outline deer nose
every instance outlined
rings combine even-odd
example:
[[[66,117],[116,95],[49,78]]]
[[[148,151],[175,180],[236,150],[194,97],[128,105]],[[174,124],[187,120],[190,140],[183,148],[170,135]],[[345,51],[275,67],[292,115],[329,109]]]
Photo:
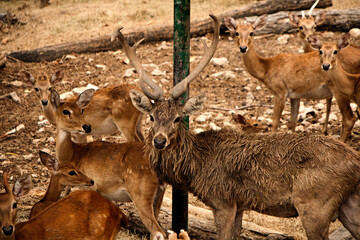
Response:
[[[45,106],[48,104],[48,100],[46,99],[42,99],[44,100],[41,100],[42,105]]]
[[[166,142],[167,142],[166,138],[162,137],[163,138],[155,138],[154,141],[154,146],[158,149],[164,149],[165,147]]]
[[[94,185],[94,181],[92,180],[90,180],[90,184],[93,186]]]
[[[83,125],[82,126],[83,130],[87,133],[90,133],[92,129],[91,130],[91,125],[89,124],[85,124]]]
[[[328,63],[326,64],[322,64],[322,68],[324,71],[328,71],[330,68],[330,64]]]
[[[2,230],[4,234],[4,235],[8,236],[12,235],[13,231],[13,226],[9,226],[7,227],[3,227]]]
[[[241,53],[246,53],[247,49],[247,46],[240,46],[239,48]]]

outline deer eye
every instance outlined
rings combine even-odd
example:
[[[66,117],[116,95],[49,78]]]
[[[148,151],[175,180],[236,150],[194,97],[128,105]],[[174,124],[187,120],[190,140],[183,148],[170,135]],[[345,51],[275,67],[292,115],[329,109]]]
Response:
[[[303,30],[303,26],[300,26],[299,29],[302,30]]]
[[[174,121],[175,123],[180,122],[181,118],[179,117],[177,117]]]
[[[65,115],[69,115],[69,117],[71,113],[69,112],[71,111],[66,110],[63,110],[63,114]]]
[[[50,91],[53,89],[50,87],[47,89]]]
[[[253,32],[249,32],[251,33],[248,35],[253,36]]]
[[[256,123],[253,125],[256,127],[259,125]]]
[[[39,89],[37,88],[33,88],[36,90],[34,91],[39,91]]]
[[[69,175],[72,176],[77,175],[75,171],[73,171],[73,170],[69,172]]]
[[[313,27],[314,31],[317,27],[315,26]]]
[[[334,50],[333,53],[335,56],[338,52],[338,50]]]
[[[12,209],[16,209],[17,207],[17,203],[15,202],[12,207],[14,208]]]
[[[323,53],[323,51],[321,50],[319,52],[321,56]]]
[[[236,31],[235,34],[238,38],[239,34],[238,31],[237,33]]]
[[[150,121],[152,121],[153,123],[154,119],[153,116],[150,115]]]

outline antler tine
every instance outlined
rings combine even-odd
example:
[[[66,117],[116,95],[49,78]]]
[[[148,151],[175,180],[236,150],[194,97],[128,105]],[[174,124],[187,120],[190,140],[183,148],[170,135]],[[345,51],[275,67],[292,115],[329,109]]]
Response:
[[[192,80],[200,74],[207,65],[211,59],[215,52],[219,39],[220,25],[218,20],[216,16],[212,14],[210,14],[211,19],[212,18],[214,26],[214,32],[212,42],[210,47],[207,47],[207,46],[204,40],[203,44],[204,42],[204,54],[200,62],[196,67],[190,74],[174,87],[171,94],[171,98],[175,100],[177,99],[185,92],[188,85]]]
[[[163,97],[164,93],[162,89],[147,75],[138,58],[135,51],[137,47],[144,39],[142,39],[136,43],[135,43],[133,47],[130,47],[126,40],[121,32],[122,27],[120,27],[111,35],[111,39],[112,41],[117,37],[120,41],[122,45],[124,50],[130,61],[133,66],[140,75],[140,84],[143,91],[146,96],[154,100],[158,100]],[[152,91],[149,90],[145,85],[149,86],[149,87]]]
[[[309,12],[309,18],[312,14],[312,12],[319,2],[321,0],[317,0],[310,9]]]

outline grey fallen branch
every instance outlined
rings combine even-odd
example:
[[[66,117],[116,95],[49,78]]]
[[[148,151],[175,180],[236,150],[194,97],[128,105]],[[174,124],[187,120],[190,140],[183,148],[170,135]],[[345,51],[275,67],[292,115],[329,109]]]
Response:
[[[244,110],[250,108],[257,107],[261,107],[272,108],[275,106],[271,105],[247,105],[249,106],[245,106],[233,109],[224,108],[215,106],[211,106],[207,107],[207,108],[215,110],[226,111],[235,111]]]

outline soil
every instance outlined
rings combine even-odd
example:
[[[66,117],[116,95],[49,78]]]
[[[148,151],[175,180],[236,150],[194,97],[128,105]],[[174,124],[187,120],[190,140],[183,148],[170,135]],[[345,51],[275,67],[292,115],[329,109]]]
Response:
[[[131,77],[124,77],[125,71],[133,66],[126,64],[126,55],[121,51],[114,52],[103,52],[95,54],[86,54],[66,56],[53,62],[33,63],[24,63],[10,59],[4,68],[0,70],[0,95],[15,91],[22,101],[18,104],[9,99],[0,100],[1,111],[0,120],[0,136],[24,123],[25,128],[20,130],[16,133],[0,139],[0,181],[3,182],[3,172],[9,172],[12,185],[22,172],[31,172],[34,186],[30,195],[20,200],[18,215],[18,221],[26,220],[32,205],[40,198],[49,182],[50,172],[40,164],[38,153],[40,149],[48,149],[54,156],[56,128],[48,123],[40,123],[43,119],[39,99],[33,88],[24,83],[20,86],[14,86],[18,81],[23,82],[19,71],[26,70],[36,74],[40,72],[51,74],[57,69],[61,68],[65,70],[65,79],[55,87],[59,93],[65,93],[77,87],[83,87],[90,83],[101,88],[112,85],[127,83],[138,85],[137,74],[133,73]],[[244,115],[250,119],[258,118],[258,122],[270,129],[272,110],[268,105],[273,105],[273,97],[266,87],[257,80],[249,76],[245,69],[239,52],[234,43],[226,36],[222,36],[215,57],[226,57],[230,62],[224,66],[217,66],[210,64],[191,85],[190,95],[207,95],[207,108],[190,119],[190,131],[210,129],[214,124],[219,127],[229,127],[242,128],[231,118],[231,111],[214,109],[211,107],[225,108]],[[141,45],[136,52],[144,65],[152,63],[158,66],[161,71],[166,71],[165,75],[152,77],[164,88],[167,97],[172,85],[172,42],[165,42]],[[299,219],[286,220],[268,217],[254,213],[250,213],[245,216],[245,220],[249,220],[270,228],[292,235],[299,239],[305,239]],[[278,35],[260,37],[256,40],[255,45],[259,53],[265,56],[274,55],[281,52],[299,53],[300,45],[295,35],[291,35],[287,44],[280,44],[277,39]],[[303,121],[298,123],[298,131],[309,131],[320,135],[324,123],[318,120],[325,114],[325,109],[320,109]],[[332,106],[332,113],[335,117],[331,121],[329,127],[329,135],[338,138],[340,132],[341,116],[334,100]],[[191,39],[191,46],[192,68],[197,64],[202,52],[202,45],[199,39]],[[290,106],[288,101],[281,119],[281,127],[278,131],[288,131]],[[358,151],[360,139],[359,129],[356,125],[353,131],[349,144]],[[214,79],[211,75],[218,72],[232,70],[237,78],[223,79]],[[96,139],[118,142],[125,141],[124,137],[119,133],[111,135]],[[304,100],[304,107],[314,106],[320,102],[325,104],[325,100],[317,101]],[[234,109],[248,105],[262,105],[267,107],[251,107],[241,111]],[[195,121],[199,115],[209,116],[207,122]],[[143,129],[146,136],[149,119],[145,116]],[[204,206],[192,197],[190,202],[195,205]],[[335,41],[341,35],[337,33],[329,39]],[[134,239],[133,233],[129,233],[125,231],[129,239]],[[249,101],[250,92],[255,99]],[[153,71],[150,66],[148,72]]]

